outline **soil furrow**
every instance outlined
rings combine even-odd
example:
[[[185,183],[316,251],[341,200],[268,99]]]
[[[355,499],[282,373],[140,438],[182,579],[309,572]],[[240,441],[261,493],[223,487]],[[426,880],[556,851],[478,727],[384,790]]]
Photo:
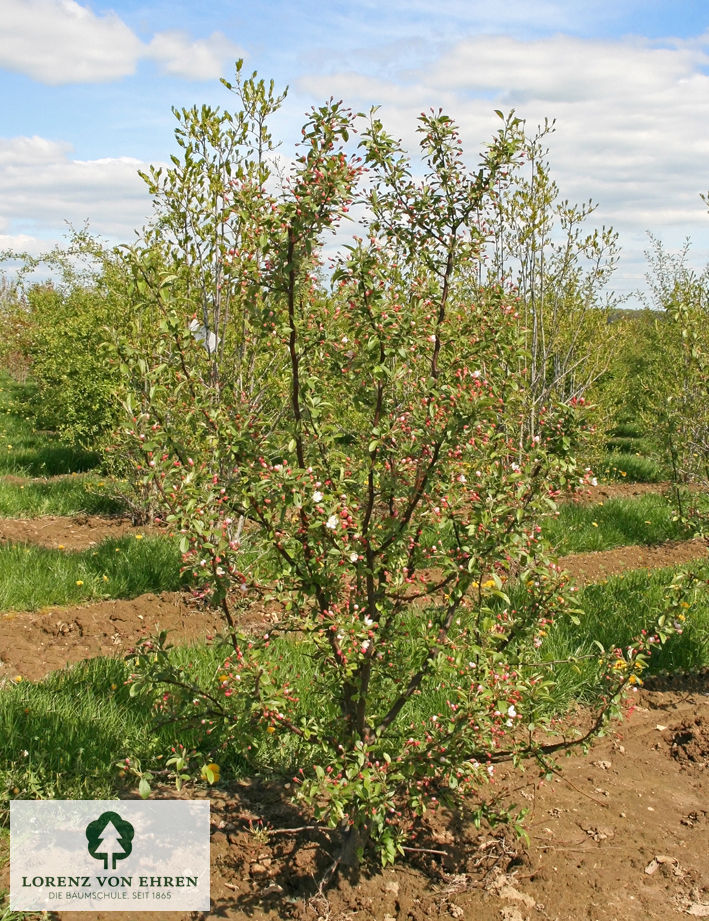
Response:
[[[219,611],[206,610],[179,593],[164,593],[160,595],[147,594],[134,599],[104,601],[69,607],[52,606],[37,612],[11,612],[0,614],[0,679],[20,677],[36,680],[55,670],[89,657],[101,655],[123,655],[142,638],[164,629],[171,631],[173,642],[199,641],[221,629],[223,624]],[[653,547],[628,546],[606,551],[574,554],[560,559],[560,563],[579,585],[600,581],[629,570],[661,568],[693,561],[707,556],[707,545],[702,539],[680,542],[669,542]],[[259,607],[249,622],[267,624],[270,616]]]
[[[655,569],[678,565],[706,557],[708,552],[707,541],[700,539],[683,541],[670,541],[655,545],[629,545],[602,551],[576,553],[560,558],[559,563],[566,570],[570,572],[574,580],[580,585],[602,581],[610,577],[630,570]]]
[[[136,533],[148,533],[150,529],[135,527],[129,518],[123,517],[110,518],[99,516],[78,515],[76,516],[48,516],[36,518],[0,518],[0,543],[28,543],[54,549],[81,550],[92,547],[106,539],[117,538]]]

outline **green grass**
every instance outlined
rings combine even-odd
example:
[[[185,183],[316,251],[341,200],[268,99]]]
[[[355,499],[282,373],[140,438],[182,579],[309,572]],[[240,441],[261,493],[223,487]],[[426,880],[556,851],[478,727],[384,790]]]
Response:
[[[110,493],[110,486],[95,476],[77,475],[65,478],[49,480],[29,480],[25,483],[10,482],[0,479],[0,517],[37,517],[47,515],[61,515],[68,516],[80,514],[97,515],[116,515],[126,511],[125,501]]]
[[[605,446],[605,453],[600,463],[593,465],[597,475],[604,480],[625,480],[629,482],[660,482],[669,478],[669,473],[658,459],[658,448],[650,432],[641,424],[630,417],[618,422],[608,435]]]
[[[96,467],[99,461],[99,455],[74,447],[51,442],[40,447],[24,449],[15,445],[10,450],[0,445],[0,474],[30,477],[46,477],[87,471]]]
[[[106,598],[131,598],[146,593],[178,590],[184,584],[180,573],[181,557],[176,541],[165,537],[144,538],[126,537],[102,542],[93,549],[75,552],[68,552],[24,544],[11,544],[0,548],[0,610],[36,610],[52,605],[68,605]]]
[[[607,454],[596,470],[598,476],[606,480],[625,480],[629,482],[661,482],[667,478],[667,473],[661,465],[653,458],[633,453],[626,453],[616,452]]]
[[[609,435],[613,438],[631,438],[636,439],[643,438],[646,434],[642,426],[636,422],[627,420],[618,423],[612,430]]]
[[[201,745],[207,759],[212,753],[206,745],[204,732],[176,731],[174,726],[157,726],[146,710],[145,700],[130,697],[125,682],[130,671],[123,660],[98,658],[54,674],[40,683],[22,682],[6,686],[0,693],[0,738],[4,739],[0,751],[0,826],[7,821],[8,801],[13,798],[38,798],[94,799],[107,798],[137,787],[135,776],[121,776],[117,763],[131,757],[134,766],[157,767],[170,756],[171,747],[181,741],[189,748]],[[219,759],[234,775],[243,763],[235,751],[227,760]],[[207,669],[211,651],[205,647],[202,651],[202,666]]]
[[[657,451],[649,439],[645,438],[618,436],[613,436],[606,443],[606,449],[610,454],[618,453],[638,455],[638,454],[650,457]]]
[[[674,506],[667,498],[659,494],[649,494],[630,499],[610,499],[601,504],[585,504],[565,503],[559,506],[559,517],[550,519],[543,523],[543,532],[559,555],[575,552],[603,550],[634,544],[649,545],[675,539],[684,539],[692,536],[691,532],[675,519]]]
[[[599,641],[606,649],[626,646],[662,610],[664,594],[680,566],[652,571],[634,571],[585,588],[580,594],[579,607],[585,611],[578,626],[567,620],[558,621],[550,631],[541,648],[541,658],[547,661],[563,660],[571,656],[591,656],[575,665],[555,666],[560,682],[560,695],[554,706],[569,706],[578,701],[583,703],[594,700],[598,693],[600,674],[595,652],[594,640]],[[692,571],[705,582],[705,589],[696,602],[687,612],[683,632],[672,635],[664,645],[656,648],[649,662],[648,674],[698,669],[709,666],[709,593],[706,589],[709,578],[709,562],[701,562],[680,568]]]

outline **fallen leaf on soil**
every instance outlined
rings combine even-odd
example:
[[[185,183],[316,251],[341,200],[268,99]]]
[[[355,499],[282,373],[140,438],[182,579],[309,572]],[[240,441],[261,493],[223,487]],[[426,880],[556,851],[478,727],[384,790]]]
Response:
[[[517,890],[511,883],[512,878],[503,874],[499,874],[494,880],[489,888],[501,898],[521,902],[527,907],[531,908],[535,907],[536,903],[535,899],[528,895]]]
[[[648,875],[652,875],[660,866],[669,864],[672,865],[672,871],[674,875],[681,876],[682,872],[680,868],[677,859],[672,857],[662,855],[658,855],[651,860],[645,868],[644,872]]]

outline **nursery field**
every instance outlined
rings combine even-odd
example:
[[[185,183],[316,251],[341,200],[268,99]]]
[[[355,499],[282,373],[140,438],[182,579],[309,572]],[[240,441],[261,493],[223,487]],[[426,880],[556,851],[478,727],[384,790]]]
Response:
[[[12,797],[96,798],[137,796],[137,776],[114,768],[126,756],[154,771],[154,796],[209,796],[212,804],[212,914],[199,917],[315,919],[465,917],[485,921],[587,917],[605,921],[626,917],[709,916],[709,602],[687,612],[687,629],[660,651],[641,687],[635,685],[623,706],[623,715],[587,755],[572,754],[545,780],[532,765],[523,776],[501,767],[490,790],[504,801],[526,809],[526,839],[484,823],[481,829],[440,809],[427,813],[399,864],[383,871],[365,864],[357,886],[345,880],[323,893],[314,883],[327,870],[327,833],[301,827],[303,819],[289,803],[293,785],[276,764],[272,775],[249,776],[245,762],[224,756],[216,785],[189,785],[178,795],[156,769],[173,739],[123,689],[128,672],[123,658],[142,638],[163,630],[205,671],[219,666],[213,650],[222,618],[181,589],[179,557],[170,552],[175,540],[165,527],[135,527],[121,511],[112,486],[89,471],[37,477],[44,456],[60,451],[55,438],[32,431],[10,382],[3,431],[23,443],[22,464],[15,463],[7,441],[0,443],[1,480],[0,563],[0,784],[3,816]],[[706,542],[679,531],[661,484],[607,482],[588,489],[549,523],[563,565],[580,585],[586,620],[569,635],[551,635],[544,656],[557,659],[602,633],[622,643],[638,608],[655,604],[657,591],[680,564],[689,564],[703,580],[709,577]],[[582,705],[588,676],[579,668],[566,684],[574,724],[583,731],[588,717]],[[276,615],[257,604],[245,618],[254,632],[272,629]],[[7,827],[0,841],[0,891],[7,888]],[[55,917],[72,921],[75,913],[63,911]],[[3,921],[22,917],[5,909]],[[130,915],[109,912],[118,921]]]
[[[512,111],[471,161],[454,120],[436,108],[418,116],[414,153],[388,132],[375,108],[366,116],[333,99],[307,113],[293,156],[282,158],[269,126],[287,96],[237,62],[229,90],[238,109],[174,107],[176,155],[140,173],[154,204],[152,216],[129,245],[110,247],[82,229],[47,254],[0,253],[16,274],[0,279],[0,900],[0,921],[20,921],[7,905],[9,804],[13,799],[208,798],[211,804],[211,912],[171,917],[292,918],[298,921],[413,921],[447,917],[489,921],[709,917],[709,278],[650,236],[647,310],[625,310],[609,284],[620,255],[617,232],[589,224],[595,204],[570,205],[551,176],[547,123],[535,132]]]

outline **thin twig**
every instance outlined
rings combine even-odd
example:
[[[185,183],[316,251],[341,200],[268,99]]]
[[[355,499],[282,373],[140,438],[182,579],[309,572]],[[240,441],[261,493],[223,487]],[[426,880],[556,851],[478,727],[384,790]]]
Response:
[[[425,853],[443,856],[449,856],[448,852],[440,850],[425,848],[403,846],[402,849],[407,852],[412,852]]]

